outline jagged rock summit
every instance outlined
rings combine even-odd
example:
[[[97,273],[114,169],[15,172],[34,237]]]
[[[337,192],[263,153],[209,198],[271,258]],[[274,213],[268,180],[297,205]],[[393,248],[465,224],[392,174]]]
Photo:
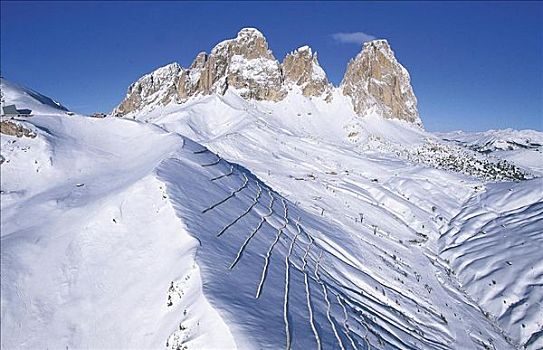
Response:
[[[330,101],[332,97],[331,92],[333,87],[328,80],[324,71],[319,65],[316,52],[314,54],[309,46],[304,46],[288,54],[283,61],[282,66],[286,83],[291,83],[300,87],[304,96],[308,97],[325,95],[325,100]]]
[[[227,40],[220,43],[213,48],[210,56],[214,59],[211,63],[212,75],[219,84],[220,90],[225,91],[230,85],[238,90],[241,96],[248,99],[277,101],[283,99],[286,93],[284,89],[280,63],[274,57],[263,34],[254,28],[245,28],[240,31],[235,39]]]
[[[129,87],[126,97],[113,112],[114,116],[123,116],[131,112],[139,110],[145,105],[154,104],[165,105],[173,101],[181,104],[191,97],[198,95],[206,95],[214,93],[224,94],[229,87],[236,89],[241,96],[248,99],[277,101],[282,99],[286,96],[280,64],[273,55],[263,34],[254,28],[244,28],[238,34],[236,38],[223,41],[215,46],[209,54],[203,52],[199,53],[189,68],[185,70],[176,63],[162,67],[144,76]]]
[[[180,77],[184,72],[183,68],[177,63],[172,63],[161,67],[150,73],[145,75],[129,86],[125,99],[115,109],[113,113],[117,116],[122,116],[133,111],[139,110],[145,106],[155,104],[165,105],[173,101],[180,101],[177,91],[177,86],[180,80]]]
[[[417,101],[410,83],[410,77],[408,72],[396,59],[394,53],[386,40],[375,40],[364,43],[362,51],[353,59],[349,63],[340,87],[345,95],[351,98],[355,111],[358,115],[363,116],[373,112],[377,113],[386,118],[405,120],[422,126],[417,109]]]
[[[362,117],[375,112],[385,118],[404,120],[422,126],[417,109],[417,101],[410,83],[409,73],[396,59],[392,50],[386,40],[376,40],[365,43],[361,52],[349,63],[344,77],[339,88],[335,88],[328,80],[326,74],[319,64],[316,53],[308,46],[303,46],[288,54],[281,64],[274,56],[264,35],[255,28],[244,28],[233,38],[221,42],[214,47],[209,54],[204,52],[199,53],[189,68],[185,69],[176,63],[172,63],[144,76],[130,86],[125,98],[117,108],[113,111],[113,115],[121,117],[140,110],[146,106],[164,106],[171,103],[183,103],[193,96],[215,94],[225,94],[228,89],[232,89],[243,98],[251,100],[277,102],[283,100],[294,88],[299,88],[303,96],[310,98],[321,98],[331,103],[334,89],[338,89],[352,101],[353,108],[356,114]]]

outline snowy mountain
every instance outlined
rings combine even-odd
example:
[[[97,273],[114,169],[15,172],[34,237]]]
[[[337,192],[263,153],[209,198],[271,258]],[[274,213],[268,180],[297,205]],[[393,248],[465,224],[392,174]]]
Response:
[[[184,69],[175,63],[162,67],[151,73],[146,75],[132,85],[128,90],[126,98],[112,113],[117,116],[123,116],[140,110],[145,107],[166,105],[172,102],[183,102],[194,96],[216,93],[223,93],[230,87],[237,90],[241,96],[251,99],[276,101],[284,98],[286,91],[283,85],[283,77],[280,64],[269,49],[266,39],[258,30],[251,28],[245,28],[240,31],[236,38],[223,41],[214,47],[209,55],[203,52],[196,57],[189,69]]]
[[[112,114],[116,116],[129,116],[151,107],[161,107],[174,102],[183,103],[194,97],[216,93],[223,95],[229,90],[248,100],[265,101],[283,101],[294,87],[301,89],[305,97],[323,98],[331,104],[334,90],[340,91],[351,99],[354,111],[360,116],[375,114],[388,118],[405,120],[422,126],[417,109],[417,102],[412,89],[408,72],[396,59],[392,50],[386,40],[376,40],[364,45],[362,52],[350,62],[340,87],[334,88],[329,82],[324,71],[319,65],[316,54],[307,46],[303,46],[287,55],[281,64],[274,57],[263,34],[254,28],[244,28],[238,34],[236,38],[223,41],[215,46],[209,55],[203,52],[198,55],[188,70],[175,63],[168,65],[142,77],[129,88],[126,97]],[[166,73],[167,79],[161,78]],[[157,89],[157,83],[161,88]]]
[[[107,119],[67,116],[62,110],[10,121],[28,133],[1,135],[1,265],[1,348],[48,348],[286,349],[538,349],[543,347],[543,255],[543,180],[540,176],[541,161],[516,162],[497,152],[483,152],[466,144],[486,144],[486,134],[470,138],[425,132],[421,126],[407,71],[398,64],[384,40],[368,44],[351,63],[341,88],[332,87],[312,50],[304,46],[292,52],[280,63],[274,58],[261,32],[244,28],[236,38],[219,43],[209,54],[201,53],[187,70],[174,63],[146,75],[130,86],[127,97]],[[25,92],[13,84],[2,84],[3,96],[21,96]],[[534,131],[525,145],[536,149],[542,134]]]

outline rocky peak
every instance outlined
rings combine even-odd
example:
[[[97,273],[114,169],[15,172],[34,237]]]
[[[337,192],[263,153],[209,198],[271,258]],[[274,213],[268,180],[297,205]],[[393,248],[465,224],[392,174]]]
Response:
[[[238,34],[236,38],[223,41],[215,46],[209,55],[204,52],[199,53],[189,68],[178,82],[177,91],[182,101],[192,96],[200,94],[206,95],[213,93],[224,94],[229,87],[235,88],[242,97],[250,99],[276,101],[283,98],[285,94],[282,84],[281,67],[269,49],[266,39],[258,30],[251,28],[244,28]]]
[[[213,82],[212,77],[210,76],[208,67],[209,55],[204,52],[200,52],[196,57],[190,66],[190,68],[184,71],[177,83],[177,90],[180,102],[184,102],[190,97],[199,94],[210,94]]]
[[[235,88],[243,98],[276,101],[283,99],[286,94],[282,84],[283,80],[280,65],[273,55],[264,36],[257,30],[253,28],[244,28],[238,34],[236,38],[223,41],[212,49],[208,63],[208,75],[212,80],[213,91],[223,93],[230,87]]]
[[[205,62],[206,64],[208,58],[208,54],[205,52],[200,52],[196,57],[192,63],[189,69],[192,70],[196,70],[205,68]]]
[[[140,109],[145,106],[158,103],[165,105],[173,101],[177,101],[178,99],[176,88],[178,81],[184,70],[178,63],[172,63],[165,66],[161,67],[150,73],[145,75],[131,85],[128,89],[126,97],[117,108],[113,111],[113,115],[118,116],[122,116],[132,111]]]
[[[249,60],[251,59],[264,58],[274,60],[273,53],[269,50],[267,40],[261,32],[254,28],[244,28],[239,31],[236,38],[232,39],[226,40],[218,44],[212,49],[211,54],[217,56],[223,56],[228,59],[235,55],[240,55]]]
[[[324,71],[319,65],[317,57],[317,53],[313,53],[309,46],[304,46],[288,54],[283,61],[282,66],[284,79],[287,84],[294,84],[299,86],[302,90],[303,95],[307,97],[320,96],[326,94],[325,98],[329,101],[331,98],[331,93],[332,87],[328,80]]]
[[[225,94],[228,89],[233,89],[243,98],[256,100],[279,101],[285,98],[290,89],[299,88],[304,96],[324,98],[327,102],[331,101],[334,88],[328,80],[324,71],[319,64],[317,56],[308,46],[301,47],[287,55],[281,65],[274,57],[263,34],[254,28],[244,28],[233,38],[221,42],[214,47],[209,54],[202,52],[198,54],[188,69],[184,69],[175,62],[144,76],[130,86],[125,99],[112,113],[117,116],[123,116],[148,106],[165,105],[173,102],[182,103],[194,96],[213,94]],[[412,89],[408,72],[396,59],[392,50],[386,40],[375,40],[364,44],[361,52],[349,62],[340,90],[351,99],[356,113],[360,116],[376,113],[386,118],[395,118],[422,125],[418,115],[416,98]]]
[[[285,97],[286,91],[283,86],[283,79],[280,65],[273,55],[264,36],[257,30],[253,28],[243,28],[235,38],[223,41],[215,46],[210,53],[200,52],[187,70],[183,69],[176,63],[170,64],[144,76],[130,86],[125,98],[112,113],[117,116],[122,116],[152,104],[165,105],[173,101],[181,103],[193,96],[215,93],[224,94],[228,88],[235,88],[242,97],[249,99],[278,101]]]
[[[356,113],[361,116],[375,111],[386,118],[405,120],[422,126],[417,109],[417,101],[410,83],[410,77],[408,72],[396,59],[394,53],[386,40],[375,40],[364,43],[362,51],[354,59],[349,62],[346,72],[340,87],[345,95],[351,98]]]

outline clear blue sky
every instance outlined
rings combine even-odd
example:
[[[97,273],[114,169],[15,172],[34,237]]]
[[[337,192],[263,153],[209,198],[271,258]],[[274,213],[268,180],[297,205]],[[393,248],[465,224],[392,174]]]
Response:
[[[218,41],[233,37],[241,27],[256,27],[264,33],[276,57],[281,60],[287,52],[307,43],[318,52],[320,61],[332,82],[339,84],[348,61],[360,51],[360,43],[341,42],[332,34],[361,32],[374,37],[388,39],[399,60],[410,72],[422,119],[428,130],[480,130],[511,127],[543,130],[543,4],[539,2],[292,2],[233,2],[11,2],[1,1],[1,69],[3,77],[34,89],[60,101],[73,110],[86,113],[111,110],[123,97],[129,84],[142,75],[162,65],[175,61],[187,67],[199,51],[209,51]],[[364,35],[352,35],[355,42]]]

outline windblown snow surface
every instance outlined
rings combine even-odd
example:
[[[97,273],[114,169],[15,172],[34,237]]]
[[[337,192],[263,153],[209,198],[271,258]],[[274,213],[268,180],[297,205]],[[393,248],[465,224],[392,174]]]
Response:
[[[461,147],[406,124],[374,117],[356,118],[338,93],[331,104],[292,93],[281,103],[247,102],[230,91],[224,96],[198,97],[185,104],[141,111],[127,119],[68,116],[62,111],[35,116],[18,122],[37,133],[35,139],[2,135],[1,196],[1,348],[70,348],[289,349],[452,349],[542,347],[543,224],[542,181],[525,170],[529,180],[490,182],[483,171],[479,177],[468,173],[462,165],[455,172],[431,161],[430,152],[457,153]],[[467,149],[459,162],[478,164],[487,156]]]
[[[67,112],[69,110],[58,102],[31,89],[19,85],[1,78],[0,77],[1,95],[1,107],[8,105],[15,104],[18,109],[25,108],[31,109],[33,114],[59,114],[60,110]]]

